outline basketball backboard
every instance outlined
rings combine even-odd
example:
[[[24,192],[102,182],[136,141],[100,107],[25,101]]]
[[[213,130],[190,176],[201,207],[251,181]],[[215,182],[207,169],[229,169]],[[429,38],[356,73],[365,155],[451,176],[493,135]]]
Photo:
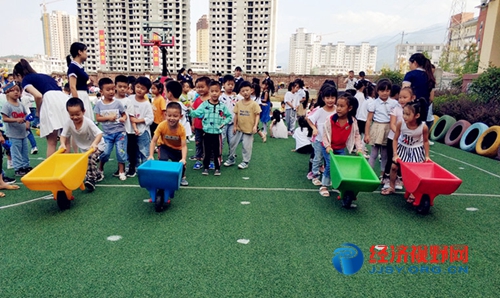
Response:
[[[174,27],[172,22],[164,21],[150,21],[148,22],[144,22],[141,27],[140,44],[143,46],[153,46],[157,45],[165,47],[173,47],[175,44],[174,32],[173,31]]]

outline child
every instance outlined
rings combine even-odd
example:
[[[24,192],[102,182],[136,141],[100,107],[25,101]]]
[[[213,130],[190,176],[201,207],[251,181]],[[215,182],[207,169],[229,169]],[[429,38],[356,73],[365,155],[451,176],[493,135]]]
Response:
[[[422,116],[421,112],[427,112],[427,104],[425,98],[421,98],[410,102],[404,106],[403,113],[403,117],[404,121],[398,121],[394,138],[399,141],[393,143],[394,156],[393,157],[393,163],[391,169],[390,182],[390,186],[382,191],[381,194],[386,195],[393,194],[395,191],[395,185],[397,174],[399,168],[398,159],[404,162],[422,162],[430,160],[429,155],[428,129]],[[415,198],[412,193],[407,200],[408,203],[413,203]]]
[[[284,123],[281,118],[281,114],[278,110],[274,110],[273,113],[271,128],[271,137],[274,138],[279,138],[286,139],[288,138],[288,134],[287,129]]]
[[[159,154],[158,156],[159,160],[167,161],[171,160],[175,162],[181,162],[183,165],[183,169],[181,183],[182,186],[189,186],[185,176],[187,151],[186,136],[184,128],[179,122],[182,115],[181,103],[175,102],[170,102],[166,107],[166,119],[159,124],[150,143],[150,154],[148,158],[150,160],[154,159],[153,154],[156,145],[159,144]],[[175,81],[169,81],[175,83],[180,84]],[[167,91],[169,86],[167,82]]]
[[[13,190],[21,188],[17,185],[10,185],[16,182],[16,180],[12,178],[9,178],[5,176],[2,168],[3,166],[3,158],[2,145],[0,145],[0,189],[6,189]],[[0,144],[4,144],[5,142],[4,136],[1,130],[0,131]],[[0,193],[0,198],[5,197],[5,193],[1,192]]]
[[[280,109],[279,109],[282,119],[285,119],[286,115],[285,110],[286,112],[286,108],[285,103],[286,102],[282,101],[280,107]]]
[[[151,88],[151,93],[153,96],[152,106],[154,117],[153,123],[151,124],[150,129],[151,135],[153,135],[159,123],[165,120],[166,106],[166,100],[162,95],[164,91],[164,86],[162,82],[158,81],[153,82]]]
[[[236,94],[240,94],[241,84],[244,80],[242,76],[241,77],[242,69],[240,66],[237,66],[234,71],[234,82],[235,84],[234,91]]]
[[[13,166],[15,170],[15,176],[23,176],[31,170],[29,159],[28,150],[29,149],[27,136],[28,136],[29,123],[24,118],[29,114],[26,109],[19,100],[21,92],[19,85],[14,82],[10,82],[3,88],[7,101],[3,106],[1,112],[3,121],[6,127],[6,132],[11,144],[10,151],[11,151]]]
[[[348,74],[348,77],[344,80],[344,84],[346,84],[346,91],[353,90],[355,90],[355,84],[358,80],[354,77],[354,71],[352,70],[350,70]]]
[[[80,98],[84,103],[86,114],[85,116],[89,117],[94,122],[94,116],[92,112],[92,105],[91,105],[88,93],[88,87],[87,83],[89,79],[88,75],[85,71],[82,65],[87,59],[87,47],[85,44],[78,42],[73,42],[70,47],[70,54],[66,58],[68,69],[67,73],[69,80],[70,96]],[[69,58],[72,57],[73,61]]]
[[[220,170],[222,150],[222,133],[224,126],[231,122],[231,114],[226,105],[220,102],[219,99],[221,91],[221,87],[218,81],[211,81],[209,84],[209,93],[210,97],[208,101],[204,101],[197,109],[191,112],[191,116],[195,118],[203,118],[202,122],[204,134],[203,140],[204,149],[203,170],[202,175],[208,175],[209,166],[212,155],[214,159],[215,176],[220,176],[221,174]]]
[[[271,102],[269,93],[268,88],[269,88],[268,81],[266,81],[266,80],[262,82],[261,87],[262,91],[260,97],[261,101],[260,106],[262,111],[260,115],[260,120],[262,123],[262,130],[259,131],[263,134],[263,140],[265,143],[267,132],[267,123],[271,120],[270,118]],[[280,119],[277,119],[279,120],[275,123],[278,123]]]
[[[190,157],[191,160],[197,160],[193,167],[194,170],[198,170],[202,168],[203,150],[203,135],[204,137],[202,120],[197,118],[193,119],[195,140],[195,146],[196,150],[195,155]],[[199,78],[195,81],[198,96],[194,101],[192,106],[193,110],[197,109],[202,103],[210,98],[208,86],[211,80],[208,77],[204,76]]]
[[[166,81],[166,94],[168,102],[176,102],[180,104],[181,110],[181,117],[179,123],[183,126],[186,136],[186,142],[188,142],[187,139],[192,133],[190,124],[187,118],[188,118],[189,110],[183,103],[179,101],[179,98],[182,93],[182,87],[179,82],[172,80]]]
[[[24,106],[27,113],[32,115],[33,119],[34,122],[36,115],[36,114],[32,113],[31,109],[30,109],[34,102],[35,101],[33,96],[24,90],[21,95],[21,102]],[[27,127],[28,137],[31,146],[31,150],[30,153],[33,154],[37,154],[38,152],[37,144],[34,136],[30,128],[31,127]],[[32,124],[32,121],[29,122]]]
[[[105,163],[109,160],[110,155],[114,146],[116,146],[116,155],[118,163],[119,172],[118,176],[121,181],[126,180],[125,165],[127,158],[127,154],[126,150],[127,146],[127,133],[125,127],[125,123],[127,120],[127,116],[126,111],[120,101],[114,100],[115,92],[115,83],[109,78],[103,78],[99,80],[99,87],[103,95],[103,99],[95,104],[94,111],[96,114],[95,119],[99,122],[101,122],[104,133],[104,141],[106,145],[104,151],[100,157],[100,171],[103,172]]]
[[[102,139],[103,133],[90,118],[83,116],[85,115],[84,104],[82,100],[78,98],[70,98],[66,103],[66,108],[70,116],[70,119],[63,126],[60,138],[61,138],[61,144],[59,148],[66,150],[67,148],[65,144],[67,139],[70,137],[74,139],[79,149],[83,151],[94,150],[94,152],[89,155],[86,178],[84,184],[87,190],[91,193],[95,188],[95,183],[103,180],[104,176],[101,171],[98,170],[97,165],[100,156],[103,152],[105,148],[104,140]]]
[[[335,106],[337,95],[337,89],[332,86],[328,86],[321,89],[321,94],[318,95],[318,100],[317,104],[319,109],[314,110],[307,116],[307,120],[313,131],[311,140],[315,156],[313,161],[312,170],[313,174],[312,183],[317,186],[324,185],[329,187],[329,174],[323,176],[324,183],[319,179],[320,173],[320,166],[323,159],[323,152],[325,148],[322,145],[322,141],[325,121],[335,112]],[[329,162],[329,158],[325,161],[325,165]]]
[[[312,130],[307,121],[305,116],[298,118],[298,122],[299,128],[294,131],[293,138],[295,139],[296,143],[295,149],[291,151],[293,151],[302,154],[312,154],[314,151],[311,144]]]
[[[138,77],[134,84],[135,96],[131,99],[134,109],[135,116],[130,117],[131,122],[136,124],[135,133],[137,137],[137,141],[136,145],[137,153],[136,157],[130,157],[129,172],[131,168],[135,170],[135,166],[139,163],[139,165],[145,161],[149,156],[149,148],[151,137],[149,127],[153,122],[154,117],[152,107],[148,99],[145,97],[151,87],[151,81],[145,77]]]
[[[373,168],[380,152],[381,160],[380,167],[381,171],[380,178],[382,182],[384,172],[387,159],[387,141],[390,128],[390,112],[398,102],[389,98],[392,86],[391,80],[383,79],[377,83],[376,93],[377,91],[379,97],[369,104],[368,108],[368,112],[365,130],[366,131],[364,140],[366,144],[370,144],[372,148],[369,160],[370,164]]]
[[[194,97],[191,91],[192,91],[193,87],[191,81],[182,81],[181,83],[182,89],[182,93],[180,97],[179,98],[180,102],[186,106],[186,107],[190,108],[193,101]]]
[[[298,89],[298,85],[293,82],[291,82],[288,86],[288,91],[285,95],[284,97],[285,109],[285,120],[289,134],[290,135],[292,135],[292,132],[294,128],[292,125],[294,122],[295,114],[294,99],[294,95],[297,91]]]
[[[117,101],[121,103],[127,115],[127,119],[124,123],[125,130],[127,134],[127,154],[129,162],[129,168],[125,175],[128,177],[135,177],[136,173],[135,169],[137,152],[137,136],[135,135],[135,131],[137,128],[136,124],[131,122],[130,118],[135,115],[134,111],[134,107],[131,101],[131,97],[127,97],[128,83],[128,78],[123,75],[119,75],[115,77],[115,88],[116,90],[114,98]],[[112,176],[119,177],[120,172],[118,168]]]
[[[397,127],[397,123],[403,121],[403,108],[408,102],[413,101],[415,97],[411,88],[412,87],[405,87],[398,93],[398,103],[392,110],[390,114],[390,126],[391,130],[388,135],[387,148],[387,155],[389,158],[393,156],[393,141],[395,133]],[[388,162],[385,167],[384,180],[384,188],[389,188],[389,181],[392,163]],[[396,189],[402,189],[402,184],[400,178],[396,183]]]
[[[234,108],[238,100],[237,93],[233,92],[235,84],[235,78],[231,75],[225,75],[223,78],[223,83],[224,91],[220,97],[220,101],[227,107],[231,114],[231,122],[227,124],[222,133],[223,141],[227,139],[227,144],[230,145],[234,123],[233,124],[234,114]]]
[[[253,135],[257,132],[257,128],[259,121],[259,117],[261,110],[257,102],[251,100],[251,83],[247,81],[243,81],[241,84],[240,94],[243,96],[243,100],[238,101],[234,109],[235,116],[234,120],[233,135],[234,135],[231,141],[229,156],[228,160],[224,164],[224,166],[231,166],[235,164],[235,157],[236,149],[241,140],[243,144],[242,147],[243,161],[238,166],[239,169],[247,169],[252,154],[253,140]]]
[[[337,101],[335,114],[328,118],[324,125],[323,144],[324,149],[323,154],[326,162],[325,165],[325,170],[323,174],[323,183],[319,190],[320,194],[325,197],[329,196],[328,186],[331,184],[330,177],[330,153],[332,152],[337,155],[345,155],[345,148],[350,154],[356,145],[359,154],[361,151],[361,139],[358,126],[355,117],[358,106],[358,102],[356,98],[352,96],[347,97],[340,97]]]

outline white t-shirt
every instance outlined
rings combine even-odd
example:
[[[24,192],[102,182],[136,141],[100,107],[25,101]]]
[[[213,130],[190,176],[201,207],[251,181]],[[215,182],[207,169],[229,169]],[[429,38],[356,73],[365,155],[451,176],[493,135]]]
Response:
[[[133,131],[132,125],[130,119],[130,115],[133,116],[135,115],[134,110],[134,108],[129,97],[122,98],[118,98],[114,97],[114,99],[120,101],[123,106],[127,115],[127,119],[124,124],[127,134],[135,134],[134,129]]]
[[[299,89],[294,95],[294,101],[293,105],[296,109],[298,107],[302,98],[306,97],[306,93],[305,93],[304,89]]]
[[[368,110],[368,106],[371,105],[369,104],[375,100],[369,96],[368,98],[366,98],[363,104],[359,108],[356,115],[356,119],[361,121],[365,121],[367,120]]]
[[[326,121],[335,111],[335,108],[332,112],[328,112],[323,109],[325,108],[321,108],[321,109],[316,110],[313,114],[308,116],[308,118],[317,128],[318,133],[316,137],[313,137],[311,141],[320,140],[321,142],[322,138],[324,129],[324,125]]]
[[[239,100],[240,100],[239,96],[235,94],[231,94],[229,95],[223,92],[219,98],[220,103],[221,102],[225,104],[228,109],[231,113],[232,119],[234,119],[234,107],[238,101]],[[232,120],[230,124],[234,122]]]
[[[138,119],[145,119],[145,123],[136,123],[137,128],[139,131],[139,136],[143,134],[145,131],[150,134],[150,130],[149,128],[150,126],[153,122],[154,116],[152,106],[150,102],[146,100],[139,102],[133,96],[132,102],[133,108],[134,106],[135,118]]]
[[[306,136],[308,135],[308,129],[306,128],[297,127],[294,131],[293,137],[296,141],[296,144],[295,149],[298,150],[298,149],[306,146],[311,144],[311,142],[310,137]]]
[[[395,116],[396,118],[396,123],[403,121],[403,110],[402,106],[398,103],[392,110],[390,114],[390,116]],[[391,129],[388,135],[388,138],[392,140],[394,139],[395,132]]]
[[[357,79],[355,78],[350,79],[349,77],[345,79],[346,86],[346,90],[355,89],[354,86],[357,81]]]
[[[291,103],[293,107],[294,103],[294,94],[292,92],[288,91],[285,95],[284,97],[285,107],[286,110],[291,109],[293,108],[289,106],[288,103]]]
[[[78,148],[83,151],[88,151],[91,145],[95,141],[96,136],[103,133],[95,124],[92,120],[87,117],[83,117],[83,122],[81,127],[77,130],[72,120],[67,120],[63,127],[61,135],[65,137],[73,137]],[[105,147],[105,143],[102,137],[97,147],[99,150],[104,151]]]
[[[359,92],[359,90],[355,95],[355,96],[358,101],[358,109],[356,115],[356,119],[359,120],[361,119],[357,116],[362,114],[361,110],[362,110],[363,105],[366,100],[366,99],[363,92]],[[366,117],[365,115],[365,119],[366,121]],[[363,119],[362,121],[364,121]]]
[[[428,115],[426,121],[434,121],[433,110],[433,103],[431,103],[429,104]]]

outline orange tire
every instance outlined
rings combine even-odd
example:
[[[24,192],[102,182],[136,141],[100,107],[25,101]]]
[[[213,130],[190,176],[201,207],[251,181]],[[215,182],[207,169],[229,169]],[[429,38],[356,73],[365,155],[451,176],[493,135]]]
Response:
[[[498,154],[498,150],[500,146],[500,126],[492,126],[483,133],[476,144],[476,152],[480,155],[490,157],[494,157]]]

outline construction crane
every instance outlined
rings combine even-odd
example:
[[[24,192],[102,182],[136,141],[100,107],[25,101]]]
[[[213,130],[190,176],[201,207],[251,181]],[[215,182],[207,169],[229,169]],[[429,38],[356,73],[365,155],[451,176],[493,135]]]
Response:
[[[41,6],[43,10],[43,13],[47,13],[46,6],[48,4],[50,4],[55,2],[64,1],[62,0],[55,0],[47,2],[45,0],[40,4],[40,8]]]

